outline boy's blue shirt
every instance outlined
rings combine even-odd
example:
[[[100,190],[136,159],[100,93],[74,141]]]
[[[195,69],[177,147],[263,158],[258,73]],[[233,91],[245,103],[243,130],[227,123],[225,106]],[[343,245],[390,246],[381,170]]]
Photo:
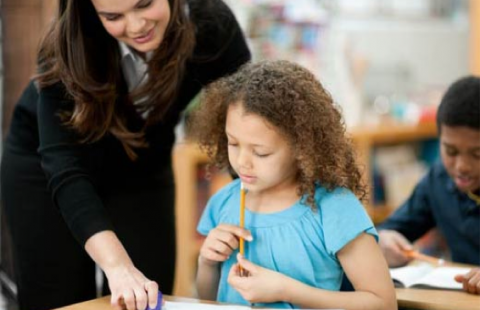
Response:
[[[373,235],[377,239],[377,233],[371,221],[360,202],[350,190],[340,188],[330,192],[321,187],[317,187],[315,197],[317,207],[314,211],[309,205],[298,202],[289,208],[280,212],[265,214],[250,212],[247,205],[245,216],[245,228],[251,231],[253,238],[253,242],[245,242],[245,257],[252,262],[262,267],[277,271],[311,286],[329,290],[339,290],[343,276],[343,270],[336,256],[337,252],[363,232]],[[240,180],[235,180],[211,198],[200,220],[197,230],[203,235],[208,235],[209,231],[222,223],[239,225],[240,193]],[[221,274],[217,297],[217,301],[244,304],[248,304],[235,289],[230,286],[227,281],[229,271],[236,262],[237,249],[221,266]],[[277,308],[299,308],[291,304],[282,302],[267,304],[255,304],[255,306]]]
[[[408,239],[413,242],[434,227],[438,229],[445,239],[451,252],[453,262],[480,265],[480,207],[464,193],[458,190],[454,182],[450,177],[441,162],[437,162],[429,171],[427,175],[417,185],[409,199],[389,218],[377,228],[382,229],[391,229],[400,232]]]

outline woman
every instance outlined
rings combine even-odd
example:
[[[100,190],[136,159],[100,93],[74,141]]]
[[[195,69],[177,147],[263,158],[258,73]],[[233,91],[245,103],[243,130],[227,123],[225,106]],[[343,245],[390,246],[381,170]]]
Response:
[[[251,57],[240,29],[230,10],[221,0],[60,0],[58,14],[41,45],[38,57],[38,74],[25,91],[16,107],[4,150],[1,172],[2,200],[12,237],[16,279],[20,309],[50,309],[96,297],[95,263],[102,269],[108,282],[102,293],[112,293],[111,303],[114,308],[141,309],[156,304],[158,288],[168,295],[172,292],[175,255],[174,210],[174,184],[171,165],[171,151],[174,140],[174,128],[181,112],[204,85],[235,70]]]

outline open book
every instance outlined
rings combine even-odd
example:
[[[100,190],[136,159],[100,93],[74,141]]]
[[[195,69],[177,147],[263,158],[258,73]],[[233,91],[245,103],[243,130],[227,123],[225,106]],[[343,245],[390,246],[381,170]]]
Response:
[[[389,270],[396,287],[406,287],[429,288],[439,289],[458,290],[462,290],[462,284],[455,281],[454,277],[459,274],[465,274],[470,271],[471,268],[442,266],[438,267],[427,264],[421,264],[391,269]]]

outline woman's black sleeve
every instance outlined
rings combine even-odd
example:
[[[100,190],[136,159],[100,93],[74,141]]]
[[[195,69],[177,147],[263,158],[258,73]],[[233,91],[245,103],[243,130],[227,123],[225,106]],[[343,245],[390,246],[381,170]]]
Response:
[[[194,60],[197,60],[202,84],[204,85],[224,76],[234,73],[239,67],[252,59],[244,34],[231,10],[222,0],[202,0],[200,1],[192,1],[193,6],[193,10],[192,14],[196,25],[197,32],[196,36],[197,44],[194,54]],[[201,1],[201,6],[197,9],[194,4]]]
[[[94,171],[101,159],[101,153],[96,145],[80,143],[80,138],[76,132],[64,124],[59,114],[73,108],[73,101],[67,97],[65,89],[62,84],[56,84],[40,90],[38,106],[39,147],[38,151],[41,157],[41,165],[45,173],[54,204],[58,207],[68,226],[77,240],[83,245],[91,236],[100,231],[109,230],[113,228],[102,202],[94,185]]]

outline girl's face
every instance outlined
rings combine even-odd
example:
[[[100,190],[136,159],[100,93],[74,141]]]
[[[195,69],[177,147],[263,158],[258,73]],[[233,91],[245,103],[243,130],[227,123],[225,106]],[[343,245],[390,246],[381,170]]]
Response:
[[[228,140],[228,151],[230,164],[239,176],[247,189],[252,192],[269,192],[279,190],[296,190],[296,175],[297,171],[296,162],[291,147],[285,138],[270,124],[261,117],[254,114],[246,114],[242,103],[235,103],[229,107],[227,114],[226,127],[226,132]]]
[[[103,25],[108,33],[116,39],[126,44],[141,53],[149,52],[158,48],[162,41],[170,19],[170,7],[167,0],[91,0]]]
[[[480,131],[464,127],[454,127],[441,125],[441,133],[440,137],[441,149],[441,155],[443,163],[448,173],[455,183],[458,189],[463,192],[476,191],[480,189]]]

